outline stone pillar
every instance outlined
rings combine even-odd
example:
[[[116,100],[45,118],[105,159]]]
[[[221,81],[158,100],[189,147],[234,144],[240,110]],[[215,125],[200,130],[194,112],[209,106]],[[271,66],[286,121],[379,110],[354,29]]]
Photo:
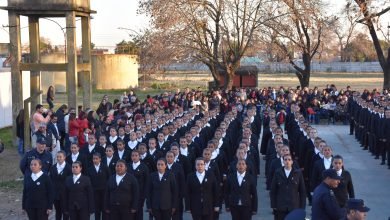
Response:
[[[76,78],[77,70],[77,59],[76,36],[76,31],[75,12],[71,11],[66,13],[66,24],[67,46],[67,62],[68,60],[67,67],[66,80],[67,92],[68,106],[73,107],[77,109],[77,76]]]
[[[32,16],[28,18],[29,24],[29,35],[30,51],[30,55],[31,63],[39,63],[40,61],[40,44],[39,23],[39,19],[40,18]],[[30,76],[30,94],[32,98],[31,101],[31,114],[36,111],[35,110],[35,106],[42,103],[41,96],[41,95],[35,96],[40,92],[41,88],[41,82],[40,84],[41,76],[41,72],[39,71],[30,71],[31,75]]]
[[[91,108],[92,96],[91,72],[91,34],[90,23],[91,19],[88,15],[88,17],[82,17],[81,23],[82,25],[82,60],[85,65],[86,63],[88,67],[87,70],[81,73],[82,75],[83,99],[83,107],[84,109],[89,108]]]
[[[13,121],[12,119],[13,127],[13,139],[15,147],[17,143],[16,130],[16,119],[20,110],[23,108],[23,97],[22,78],[22,74],[20,69],[21,55],[21,46],[20,23],[20,16],[14,12],[9,11],[9,25],[10,43],[11,65],[11,75],[12,97],[12,113]],[[28,126],[29,122],[25,122],[25,125]]]

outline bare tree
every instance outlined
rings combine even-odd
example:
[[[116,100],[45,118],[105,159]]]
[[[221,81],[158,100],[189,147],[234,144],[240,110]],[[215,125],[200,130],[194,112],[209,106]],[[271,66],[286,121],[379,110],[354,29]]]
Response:
[[[181,59],[190,60],[201,62],[207,66],[212,74],[217,86],[220,81],[224,82],[223,87],[228,88],[232,88],[234,73],[240,65],[241,59],[252,45],[255,37],[262,24],[273,16],[275,8],[271,7],[273,4],[273,0],[140,0],[140,7],[143,12],[151,16],[153,27],[171,38],[170,43],[172,48],[179,48],[188,53],[183,53]]]
[[[330,26],[331,30],[333,31],[336,36],[338,40],[339,48],[339,54],[341,62],[345,62],[346,61],[345,56],[346,50],[345,52],[346,47],[356,35],[358,33],[355,30],[358,23],[356,21],[358,20],[359,16],[358,12],[355,7],[351,7],[351,2],[346,2],[346,5],[343,7],[341,12],[336,15],[334,24]]]
[[[377,27],[381,17],[383,15],[390,11],[390,0],[349,0],[351,4],[355,2],[358,7],[360,12],[361,18],[358,22],[365,25],[368,29],[372,39],[378,58],[380,64],[384,74],[383,88],[390,88],[390,48],[388,48],[388,55],[386,59],[383,50],[381,46],[379,37],[378,36],[376,27]]]
[[[317,53],[320,47],[327,18],[324,15],[323,6],[320,0],[303,0],[299,1],[293,0],[280,0],[278,1],[281,6],[279,13],[288,15],[280,17],[277,19],[271,20],[266,24],[270,28],[277,34],[274,40],[275,44],[287,55],[289,63],[294,67],[296,75],[298,78],[301,86],[305,87],[309,86],[311,70],[311,62],[313,58]],[[300,55],[302,59],[303,67],[299,65],[295,55],[296,53]],[[289,46],[289,45],[292,45],[292,51]]]

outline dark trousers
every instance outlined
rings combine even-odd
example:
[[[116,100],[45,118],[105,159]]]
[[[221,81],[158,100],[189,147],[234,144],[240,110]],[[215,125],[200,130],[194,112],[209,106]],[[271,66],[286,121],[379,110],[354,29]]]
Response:
[[[94,191],[95,209],[95,220],[102,220],[100,219],[106,220],[107,218],[104,208],[104,202],[105,190],[96,190]]]
[[[69,211],[70,220],[89,220],[90,218],[90,214],[88,210],[81,209],[77,210],[74,209]]]
[[[139,202],[138,208],[136,213],[135,216],[135,220],[143,220],[143,210],[144,212],[143,208],[144,204],[144,199],[141,199]]]
[[[135,213],[131,213],[131,209],[127,207],[119,206],[111,206],[110,213],[110,220],[134,220],[135,218]]]
[[[350,134],[353,134],[354,132],[355,125],[355,121],[352,119],[349,120],[350,126]]]
[[[200,215],[192,214],[191,212],[192,218],[194,220],[213,220],[213,214],[205,215]]]
[[[275,210],[273,214],[274,214],[274,220],[284,220],[286,216],[287,216],[289,212],[287,211],[281,211]]]
[[[172,220],[183,220],[183,200],[181,199],[179,199],[178,206],[178,208],[177,208],[172,216]]]
[[[28,208],[26,210],[29,220],[48,220],[47,209],[43,208]]]
[[[56,220],[62,220],[60,219],[67,220],[69,219],[69,216],[66,214],[64,214],[63,203],[62,205],[63,201],[61,200],[54,200],[55,214]]]
[[[232,220],[251,220],[252,216],[252,214],[251,207],[247,206],[232,206],[230,209],[232,217]]]
[[[170,209],[166,210],[156,209],[152,209],[152,211],[153,215],[156,220],[171,220],[172,214],[172,210]]]

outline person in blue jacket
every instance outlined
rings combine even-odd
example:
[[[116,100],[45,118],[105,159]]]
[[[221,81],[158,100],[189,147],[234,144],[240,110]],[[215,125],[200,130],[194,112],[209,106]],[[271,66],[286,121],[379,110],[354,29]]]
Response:
[[[49,171],[52,165],[53,160],[52,157],[51,153],[46,151],[46,143],[45,139],[38,139],[37,142],[37,147],[33,149],[26,153],[20,162],[20,168],[21,172],[25,175],[30,175],[31,173],[30,167],[31,161],[35,159],[39,159],[42,163],[42,168],[43,173],[48,174]]]
[[[312,220],[339,220],[345,218],[346,214],[346,210],[344,208],[340,208],[338,204],[335,196],[333,191],[339,184],[342,177],[337,175],[337,172],[333,169],[328,169],[323,171],[322,176],[323,174],[323,182],[315,188],[312,201]]]

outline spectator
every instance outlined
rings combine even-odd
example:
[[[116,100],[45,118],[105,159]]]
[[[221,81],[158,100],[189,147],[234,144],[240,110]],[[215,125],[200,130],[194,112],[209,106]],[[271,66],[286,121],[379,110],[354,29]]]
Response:
[[[55,91],[53,86],[49,86],[48,91],[47,89],[47,93],[46,100],[49,105],[49,109],[52,110],[54,108],[54,104],[53,104],[55,96]]]

